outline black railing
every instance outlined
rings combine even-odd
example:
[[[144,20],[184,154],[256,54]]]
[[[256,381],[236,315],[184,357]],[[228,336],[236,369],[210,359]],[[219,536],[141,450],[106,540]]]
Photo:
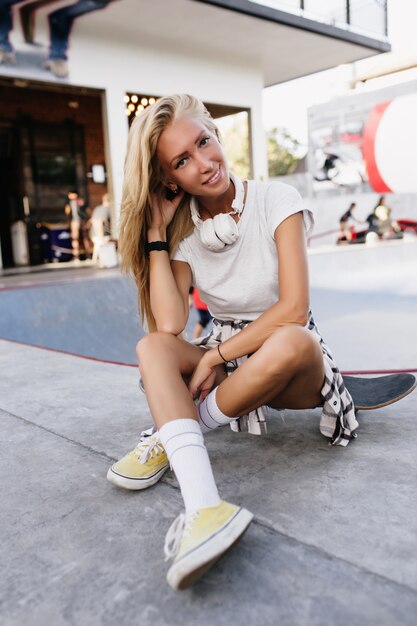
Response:
[[[373,32],[379,35],[388,36],[387,5],[388,0],[332,0],[332,2],[321,0],[266,0],[265,4],[284,11],[297,12],[299,11],[308,16],[316,17],[324,21],[342,26],[345,25],[358,30]],[[261,5],[263,0],[251,0]]]

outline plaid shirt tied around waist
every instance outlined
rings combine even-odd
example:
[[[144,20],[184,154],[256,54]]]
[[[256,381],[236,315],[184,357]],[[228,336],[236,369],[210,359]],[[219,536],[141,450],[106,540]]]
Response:
[[[344,384],[342,376],[329,349],[324,342],[315,323],[310,310],[308,322],[306,327],[318,337],[323,356],[325,375],[324,383],[321,392],[323,403],[320,424],[320,430],[322,434],[331,439],[330,444],[346,446],[352,438],[356,438],[355,431],[358,427],[352,399]],[[207,348],[216,348],[218,344],[222,343],[239,332],[252,322],[245,320],[225,321],[214,318],[212,331],[208,335],[192,341],[194,345]],[[265,413],[262,406],[248,414],[238,418],[231,423],[231,429],[236,432],[246,430],[250,433],[259,435],[267,433],[267,427]],[[227,363],[226,370],[228,375],[232,374],[248,356],[244,356]]]

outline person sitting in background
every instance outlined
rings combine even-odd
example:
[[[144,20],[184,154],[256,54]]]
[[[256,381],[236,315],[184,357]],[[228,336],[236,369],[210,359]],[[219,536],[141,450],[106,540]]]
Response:
[[[392,208],[386,205],[385,196],[380,196],[377,204],[374,209],[373,214],[377,220],[377,232],[380,237],[385,238],[389,236],[391,232],[397,233],[401,230],[397,223],[391,219]]]

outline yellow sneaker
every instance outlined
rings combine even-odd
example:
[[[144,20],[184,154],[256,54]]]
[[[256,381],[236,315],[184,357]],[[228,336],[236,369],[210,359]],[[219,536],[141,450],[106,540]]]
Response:
[[[199,578],[218,560],[239,541],[253,519],[253,515],[247,510],[224,501],[221,501],[216,507],[204,508],[188,515],[180,514],[171,526],[166,536],[164,549],[167,561],[171,557],[174,561],[167,574],[167,581],[174,590],[181,590],[190,586]]]
[[[151,429],[142,433],[139,442],[136,447],[117,462],[108,470],[107,479],[114,484],[120,487],[131,490],[139,490],[148,488],[159,480],[169,467],[169,462],[165,451],[160,441],[158,432],[155,432]]]

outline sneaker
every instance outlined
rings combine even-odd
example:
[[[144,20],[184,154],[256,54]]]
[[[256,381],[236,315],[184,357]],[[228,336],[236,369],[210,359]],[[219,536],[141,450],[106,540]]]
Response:
[[[139,490],[148,488],[157,482],[169,468],[169,463],[167,455],[160,441],[158,433],[154,429],[150,429],[141,433],[140,439],[136,447],[117,462],[108,470],[107,479],[114,484],[120,487],[131,490]]]
[[[47,59],[43,64],[43,68],[51,71],[54,76],[58,78],[66,78],[68,75],[68,64],[66,60],[60,59]]]
[[[164,549],[167,561],[171,557],[174,561],[167,574],[167,581],[174,590],[182,590],[190,586],[197,580],[218,560],[239,541],[253,519],[253,515],[247,510],[224,501],[221,501],[216,507],[204,508],[187,515],[182,514],[178,516],[171,526],[166,536]]]
[[[8,62],[14,64],[16,64],[16,58],[14,52],[9,52],[7,51],[2,48],[0,48],[0,64]]]

